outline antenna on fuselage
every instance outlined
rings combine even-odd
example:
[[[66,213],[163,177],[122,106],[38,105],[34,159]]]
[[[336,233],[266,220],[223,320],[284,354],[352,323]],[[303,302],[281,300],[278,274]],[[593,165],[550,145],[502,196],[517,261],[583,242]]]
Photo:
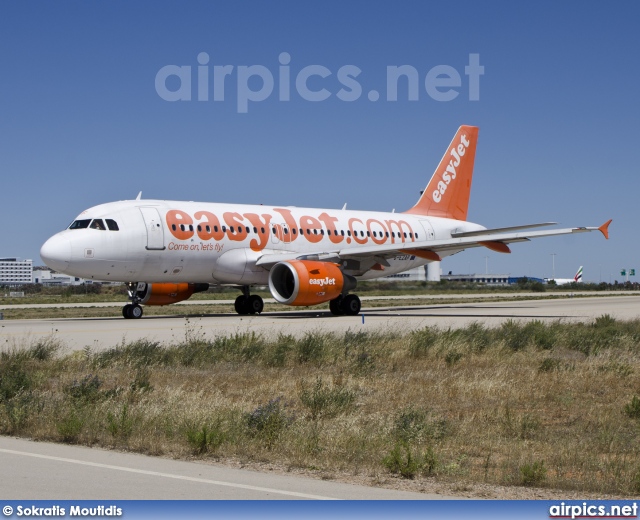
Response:
[[[347,205],[346,201],[342,208],[342,210],[346,210],[347,206]]]
[[[141,200],[142,195],[142,191],[140,191],[137,196],[135,200],[137,200],[135,201]]]

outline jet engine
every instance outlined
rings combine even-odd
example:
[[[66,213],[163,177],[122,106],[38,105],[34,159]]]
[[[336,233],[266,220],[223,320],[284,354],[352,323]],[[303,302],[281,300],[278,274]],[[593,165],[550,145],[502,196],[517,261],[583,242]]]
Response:
[[[323,303],[337,298],[343,293],[356,287],[356,279],[348,275],[344,275],[336,264],[328,262],[301,260],[292,260],[278,263],[272,267],[269,276],[269,286],[271,294],[280,303],[295,306],[309,306]]]
[[[161,306],[176,303],[190,298],[194,293],[208,290],[210,284],[202,283],[147,283],[142,290],[138,286],[137,295],[140,304],[154,306]]]

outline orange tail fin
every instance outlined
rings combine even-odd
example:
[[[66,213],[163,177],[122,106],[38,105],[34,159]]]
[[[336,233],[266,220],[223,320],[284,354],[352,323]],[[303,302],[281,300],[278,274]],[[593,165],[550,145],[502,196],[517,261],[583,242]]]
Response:
[[[467,217],[469,200],[478,133],[478,127],[461,125],[421,197],[415,206],[405,212],[413,214],[435,216],[465,221]]]

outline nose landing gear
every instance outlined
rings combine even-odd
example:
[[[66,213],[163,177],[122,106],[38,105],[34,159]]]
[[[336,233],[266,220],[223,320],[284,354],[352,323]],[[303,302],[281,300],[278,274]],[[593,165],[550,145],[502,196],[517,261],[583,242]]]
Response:
[[[125,319],[140,319],[143,315],[143,308],[139,305],[140,299],[137,294],[138,290],[138,283],[128,283],[128,292],[129,298],[132,303],[125,305],[122,309],[122,314]]]

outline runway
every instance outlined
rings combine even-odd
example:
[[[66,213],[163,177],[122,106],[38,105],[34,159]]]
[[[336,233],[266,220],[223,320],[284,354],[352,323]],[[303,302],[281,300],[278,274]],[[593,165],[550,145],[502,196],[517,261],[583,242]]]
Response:
[[[381,329],[394,329],[406,331],[427,326],[450,327],[462,327],[474,322],[481,322],[487,326],[497,326],[509,319],[555,321],[589,321],[603,314],[609,314],[618,319],[633,319],[640,316],[640,295],[512,301],[499,301],[452,304],[435,304],[395,307],[363,308],[361,315],[350,317],[334,317],[326,310],[264,313],[258,316],[239,316],[235,314],[207,314],[203,316],[163,316],[145,317],[139,320],[126,320],[122,318],[97,318],[0,321],[0,344],[5,347],[22,346],[49,336],[59,339],[69,350],[78,350],[87,347],[97,350],[110,348],[124,341],[132,341],[144,338],[165,343],[182,341],[187,333],[203,334],[208,337],[252,331],[270,337],[282,333],[301,336],[310,331],[318,331],[342,333],[348,331],[369,331]]]

